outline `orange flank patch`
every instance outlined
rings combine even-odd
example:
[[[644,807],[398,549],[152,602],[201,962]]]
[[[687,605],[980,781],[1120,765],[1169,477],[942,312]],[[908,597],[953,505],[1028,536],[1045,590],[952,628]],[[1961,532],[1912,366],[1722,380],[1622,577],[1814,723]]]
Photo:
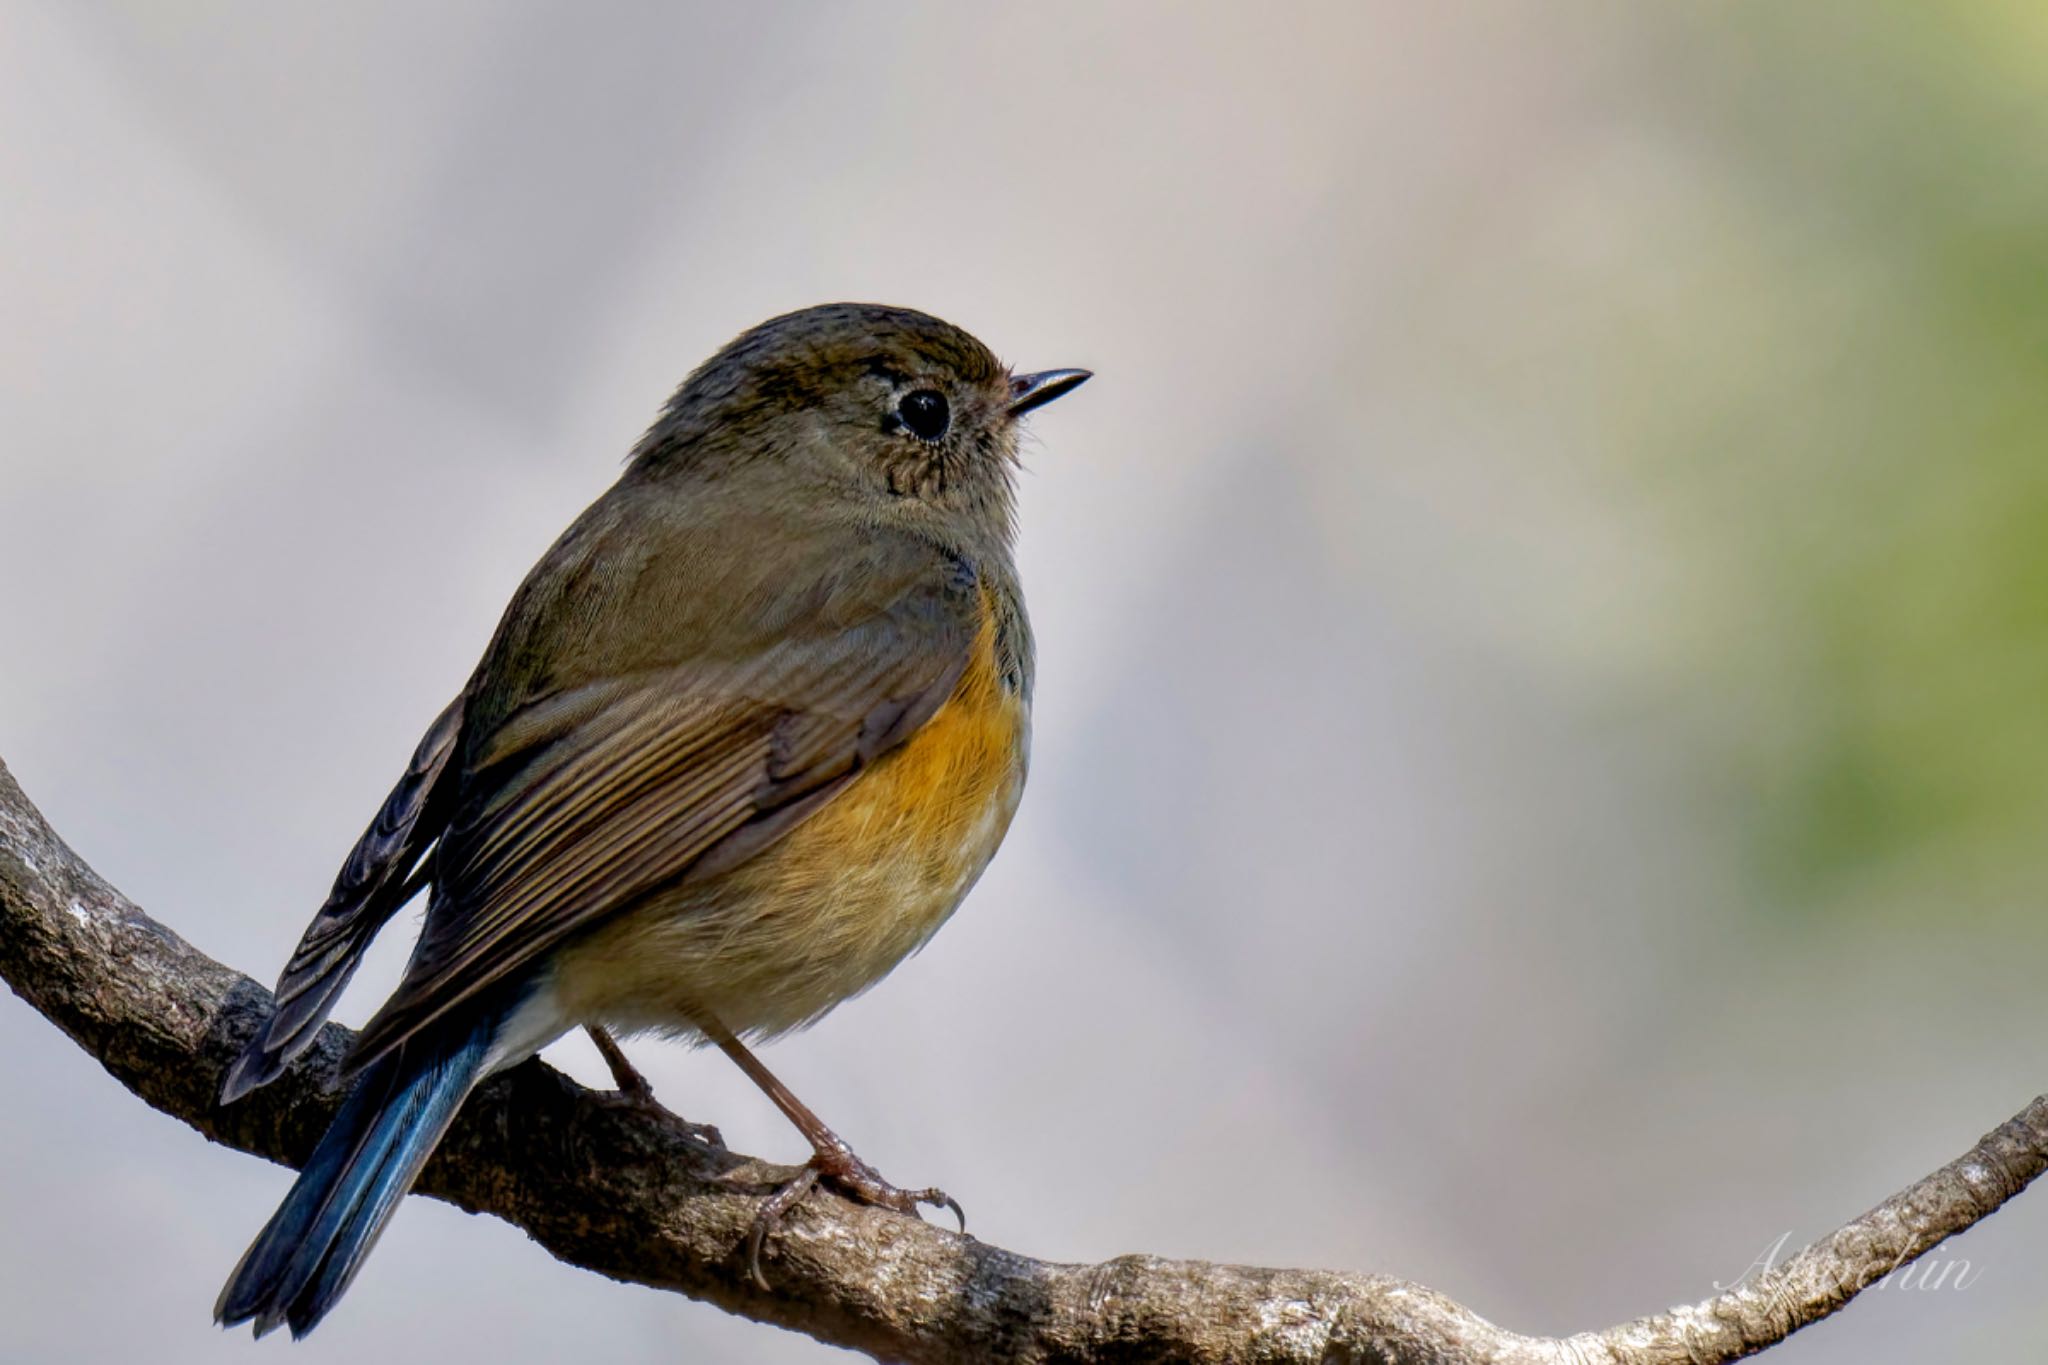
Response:
[[[992,625],[984,624],[967,668],[951,697],[912,738],[879,759],[813,816],[752,859],[715,878],[682,887],[599,927],[560,956],[553,989],[570,1015],[623,1028],[694,1032],[690,1021],[708,1014],[736,1033],[767,1037],[802,1026],[878,980],[930,937],[962,900],[998,847],[1017,806],[1024,782],[1028,717],[1024,702],[1003,688],[996,664]]]

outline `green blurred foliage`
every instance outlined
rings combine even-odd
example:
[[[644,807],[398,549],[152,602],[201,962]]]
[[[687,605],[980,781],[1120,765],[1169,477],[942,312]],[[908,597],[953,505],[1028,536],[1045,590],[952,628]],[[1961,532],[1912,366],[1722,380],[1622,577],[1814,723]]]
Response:
[[[1727,747],[1729,790],[1741,800],[1773,901],[1840,913],[1949,913],[2038,924],[2048,867],[2048,78],[2048,17],[2038,6],[1890,3],[1801,7],[1746,5],[1692,36],[1720,49],[1693,70],[1735,83],[1697,91],[1703,134],[1719,144],[1755,218],[1744,226],[1764,250],[1746,294],[1707,301],[1709,310],[1749,314],[1755,325],[1719,322],[1754,344],[1718,354],[1713,421],[1642,433],[1679,456],[1674,489],[1720,524],[1701,527],[1694,545],[1722,547],[1718,568],[1738,602],[1695,667],[1702,682],[1733,684],[1757,716]],[[1729,637],[1730,621],[1755,631],[1754,648]]]

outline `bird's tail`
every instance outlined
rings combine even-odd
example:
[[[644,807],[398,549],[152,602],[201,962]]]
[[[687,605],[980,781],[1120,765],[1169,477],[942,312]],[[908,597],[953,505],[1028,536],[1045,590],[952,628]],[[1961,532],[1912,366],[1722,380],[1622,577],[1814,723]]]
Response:
[[[296,1339],[310,1332],[340,1298],[483,1070],[503,1014],[489,1011],[473,1028],[416,1036],[365,1069],[285,1199],[236,1266],[214,1307],[216,1320],[226,1327],[253,1320],[258,1337],[285,1323]]]

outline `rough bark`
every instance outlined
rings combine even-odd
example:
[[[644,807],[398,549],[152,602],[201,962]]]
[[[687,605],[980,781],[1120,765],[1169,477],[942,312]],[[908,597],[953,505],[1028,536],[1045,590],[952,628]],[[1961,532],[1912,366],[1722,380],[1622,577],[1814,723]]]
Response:
[[[1390,1365],[1547,1362],[1706,1365],[1756,1352],[1845,1305],[1857,1292],[1994,1211],[2048,1167],[2048,1096],[2037,1100],[1958,1159],[1738,1288],[1695,1305],[1568,1338],[1527,1337],[1497,1327],[1434,1290],[1387,1276],[1124,1257],[1094,1266],[1042,1262],[921,1222],[820,1196],[805,1202],[770,1245],[768,1293],[748,1277],[743,1241],[760,1200],[789,1170],[701,1145],[673,1118],[590,1091],[537,1062],[495,1078],[475,1095],[419,1182],[423,1192],[518,1225],[567,1264],[685,1295],[884,1359],[920,1362],[1380,1362]],[[281,1080],[225,1109],[214,1102],[222,1072],[264,1015],[270,996],[259,984],[197,951],[109,886],[57,838],[0,763],[0,977],[139,1097],[221,1144],[296,1166],[310,1150],[339,1100],[329,1089],[350,1034],[330,1024],[310,1053]]]

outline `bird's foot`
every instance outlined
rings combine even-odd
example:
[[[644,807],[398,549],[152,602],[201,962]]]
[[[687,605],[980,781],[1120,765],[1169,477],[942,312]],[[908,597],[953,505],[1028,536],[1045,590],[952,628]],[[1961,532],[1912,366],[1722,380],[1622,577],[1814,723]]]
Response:
[[[713,1125],[692,1122],[666,1109],[656,1097],[651,1085],[626,1057],[621,1047],[606,1029],[591,1024],[586,1030],[612,1073],[615,1085],[614,1095],[621,1103],[653,1113],[680,1125],[688,1137],[715,1150],[725,1151],[725,1144],[719,1129]]]
[[[777,1189],[759,1209],[748,1235],[748,1266],[756,1285],[766,1292],[770,1287],[761,1266],[761,1252],[769,1236],[778,1230],[786,1214],[803,1201],[822,1181],[853,1201],[918,1217],[922,1206],[945,1207],[955,1215],[964,1234],[966,1217],[958,1202],[938,1188],[904,1189],[890,1183],[835,1136],[830,1144],[822,1144],[798,1175]]]

